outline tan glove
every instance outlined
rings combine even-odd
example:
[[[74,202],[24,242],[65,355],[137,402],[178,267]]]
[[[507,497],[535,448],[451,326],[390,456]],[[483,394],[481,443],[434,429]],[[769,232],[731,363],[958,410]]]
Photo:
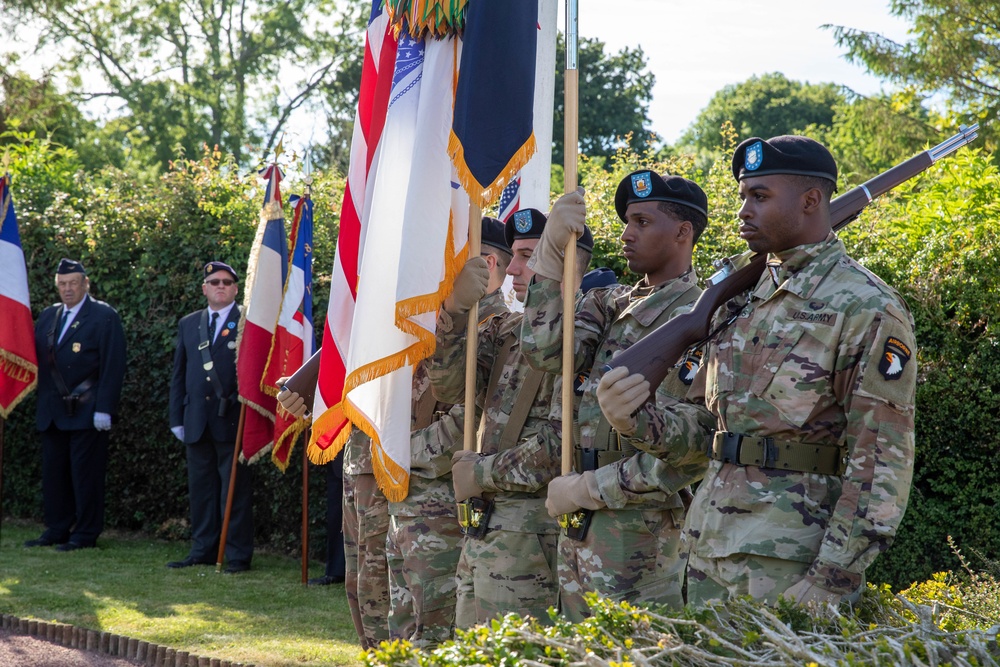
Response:
[[[578,187],[576,192],[565,194],[556,201],[549,214],[539,243],[533,252],[527,266],[540,276],[561,282],[563,275],[565,248],[571,239],[575,240],[582,236],[585,228],[586,210],[583,187]]]
[[[634,434],[637,424],[633,413],[645,403],[650,393],[650,384],[641,374],[629,374],[627,367],[618,367],[610,371],[603,376],[597,387],[597,398],[602,411],[609,422],[619,433],[626,435]]]
[[[591,510],[603,509],[607,506],[601,496],[594,471],[587,471],[582,474],[572,473],[552,479],[548,484],[547,495],[545,506],[550,516],[555,517],[575,512],[581,508]]]
[[[783,594],[785,599],[796,603],[801,606],[824,606],[828,604],[838,605],[842,599],[842,595],[827,590],[820,587],[808,580],[808,578],[804,578],[799,581],[787,589]]]
[[[461,270],[454,282],[452,293],[446,298],[442,307],[449,313],[456,315],[465,313],[486,294],[490,276],[488,266],[485,259],[481,257],[475,257],[468,260]]]
[[[482,458],[478,452],[463,450],[454,453],[452,460],[452,475],[456,501],[461,502],[473,497],[483,495],[483,490],[476,481],[474,467],[476,462]]]
[[[280,390],[276,397],[279,405],[296,418],[301,418],[307,415],[308,410],[304,400],[298,393],[289,390],[283,386],[290,377],[282,377],[277,380],[276,385]]]

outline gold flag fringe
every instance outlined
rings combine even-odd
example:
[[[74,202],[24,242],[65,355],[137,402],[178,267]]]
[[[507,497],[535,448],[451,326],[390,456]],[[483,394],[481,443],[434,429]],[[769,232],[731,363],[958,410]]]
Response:
[[[481,184],[472,173],[466,162],[463,145],[452,129],[450,136],[448,151],[457,170],[459,180],[465,190],[469,195],[471,201],[482,209],[486,209],[498,199],[509,181],[524,167],[536,151],[536,140],[533,132],[525,142],[514,154],[495,180],[488,184]]]
[[[314,422],[311,436],[306,455],[313,464],[322,465],[332,461],[340,452],[349,438],[353,427],[344,413],[344,401],[342,400],[318,417]],[[342,428],[329,446],[323,448],[318,445],[319,438],[336,424],[343,424]]]
[[[283,474],[287,469],[291,461],[297,439],[300,434],[305,431],[308,426],[309,420],[301,417],[291,424],[281,435],[275,443],[271,451],[271,458],[273,463]],[[291,437],[291,442],[288,446],[288,452],[287,459],[282,462],[277,456],[282,449],[283,444]]]
[[[0,405],[0,417],[7,419],[20,402],[30,394],[37,386],[37,365],[28,362],[22,358],[4,350],[0,350],[0,373],[11,378],[14,382],[27,383],[25,386],[6,408]]]
[[[376,431],[364,414],[345,401],[344,410],[350,421],[371,438],[371,449],[374,475],[378,486],[390,502],[398,502],[404,500],[408,493],[409,474],[388,457],[378,436]]]
[[[385,0],[385,5],[394,34],[397,39],[404,30],[413,37],[419,39],[427,35],[439,39],[463,34],[465,25],[468,0]]]

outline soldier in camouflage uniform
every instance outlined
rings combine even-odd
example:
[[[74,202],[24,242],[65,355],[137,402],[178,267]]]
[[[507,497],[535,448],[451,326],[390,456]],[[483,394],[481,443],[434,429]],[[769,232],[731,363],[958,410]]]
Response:
[[[455,455],[452,472],[457,502],[476,497],[492,501],[492,512],[481,537],[466,536],[459,564],[456,627],[467,628],[512,611],[546,620],[548,608],[557,604],[556,549],[558,525],[544,510],[545,488],[550,479],[559,474],[561,413],[559,376],[532,371],[521,353],[519,339],[521,314],[513,313],[492,319],[478,340],[476,379],[478,402],[485,414],[480,431],[479,452],[462,451]],[[443,308],[437,327],[437,347],[428,368],[434,392],[439,401],[462,401],[464,396],[466,317]],[[525,266],[545,225],[545,215],[531,208],[516,212],[506,224],[506,237],[514,256],[506,272],[512,276],[515,292],[522,301],[532,272]],[[582,275],[594,244],[588,233],[579,243],[578,269]]]
[[[838,175],[834,159],[822,145],[805,137],[783,136],[764,141],[756,137],[739,144],[732,161],[742,200],[740,233],[752,251],[767,254],[767,269],[730,326],[707,345],[705,361],[688,396],[701,399],[718,422],[708,472],[698,489],[686,522],[690,551],[687,575],[689,603],[697,604],[743,594],[771,602],[781,596],[801,604],[835,602],[855,597],[863,586],[865,569],[892,541],[904,513],[911,485],[914,451],[915,344],[911,316],[899,295],[852,259],[832,231],[829,203]],[[612,422],[627,421],[631,402],[614,384],[628,385],[635,375],[599,388],[599,400]]]
[[[388,622],[392,639],[404,639],[426,648],[451,638],[455,619],[456,573],[461,547],[462,534],[455,516],[455,503],[451,475],[451,457],[463,444],[464,406],[436,402],[432,395],[425,361],[415,367],[412,396],[410,480],[407,498],[400,502],[389,502],[389,528],[386,545],[391,609]],[[482,231],[482,256],[489,271],[486,294],[479,302],[480,330],[497,315],[509,312],[500,289],[512,255],[505,242],[503,222],[484,217]],[[460,273],[455,283],[455,292],[461,292],[466,273]],[[456,310],[452,299],[446,305],[452,310]]]
[[[692,265],[693,245],[707,225],[707,197],[698,185],[684,178],[639,170],[622,179],[615,197],[616,210],[625,224],[621,239],[630,270],[645,276],[635,287],[620,286],[592,290],[578,299],[575,317],[575,375],[584,379],[577,390],[579,435],[576,451],[576,472],[550,481],[546,506],[553,517],[591,509],[590,526],[583,538],[559,535],[560,611],[569,619],[577,622],[589,614],[583,594],[592,590],[607,598],[638,603],[658,603],[681,609],[684,562],[679,553],[683,517],[691,495],[688,486],[702,477],[708,462],[702,444],[714,423],[703,410],[692,409],[678,415],[678,429],[689,429],[691,434],[664,447],[645,431],[619,435],[603,417],[595,395],[603,364],[676,314],[685,311],[701,294]],[[537,369],[560,372],[562,343],[561,252],[569,235],[580,232],[550,221],[531,261],[536,274],[528,290],[522,333],[522,345],[529,363]],[[657,390],[659,402],[675,404],[686,395],[697,367],[685,367],[683,373],[674,372]],[[584,206],[580,193],[566,195],[554,206]],[[571,220],[570,216],[559,216],[555,221]]]

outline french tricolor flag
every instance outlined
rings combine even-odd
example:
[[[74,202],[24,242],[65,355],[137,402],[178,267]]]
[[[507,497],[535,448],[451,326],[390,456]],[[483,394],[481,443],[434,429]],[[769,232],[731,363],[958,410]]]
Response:
[[[0,311],[3,324],[0,328],[0,416],[6,420],[18,403],[37,385],[37,364],[25,258],[21,245],[15,211],[10,191],[10,174],[0,177]]]
[[[242,457],[250,463],[270,451],[273,444],[277,389],[265,374],[282,305],[284,288],[288,270],[288,256],[280,190],[281,170],[273,163],[262,174],[267,183],[260,221],[248,264],[243,313],[237,352],[237,372],[240,401],[246,406],[242,437]]]

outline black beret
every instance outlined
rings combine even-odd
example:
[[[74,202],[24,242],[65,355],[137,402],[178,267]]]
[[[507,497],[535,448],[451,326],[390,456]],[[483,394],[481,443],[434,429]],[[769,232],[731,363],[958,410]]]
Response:
[[[625,215],[628,205],[634,202],[647,201],[661,201],[677,203],[691,208],[707,216],[708,199],[702,188],[692,181],[682,177],[671,175],[664,177],[649,169],[635,171],[623,178],[618,187],[615,196],[615,209],[621,220],[626,221]]]
[[[756,137],[749,138],[738,145],[732,159],[732,172],[737,182],[747,177],[780,174],[799,175],[823,178],[836,182],[838,172],[836,162],[827,148],[818,142],[807,137],[795,135],[782,135],[766,140]]]
[[[206,279],[212,274],[218,271],[226,271],[232,275],[234,279],[238,281],[239,278],[234,269],[229,265],[225,263],[217,261],[212,261],[205,265],[203,272]]]
[[[481,239],[481,244],[491,246],[510,254],[510,249],[506,241],[504,223],[495,218],[485,216],[482,218]]]
[[[505,237],[508,247],[512,247],[515,240],[522,239],[540,238],[546,223],[546,216],[538,210],[529,208],[516,211],[507,221],[505,225]],[[594,245],[593,236],[589,228],[585,224],[585,232],[577,242],[576,246],[591,253]]]
[[[70,274],[75,273],[80,273],[86,275],[86,272],[83,266],[79,261],[66,258],[62,258],[59,263],[56,273],[58,275]]]
[[[599,267],[587,272],[583,277],[581,284],[581,290],[585,293],[592,289],[611,286],[618,283],[616,275],[612,269],[605,267]]]

